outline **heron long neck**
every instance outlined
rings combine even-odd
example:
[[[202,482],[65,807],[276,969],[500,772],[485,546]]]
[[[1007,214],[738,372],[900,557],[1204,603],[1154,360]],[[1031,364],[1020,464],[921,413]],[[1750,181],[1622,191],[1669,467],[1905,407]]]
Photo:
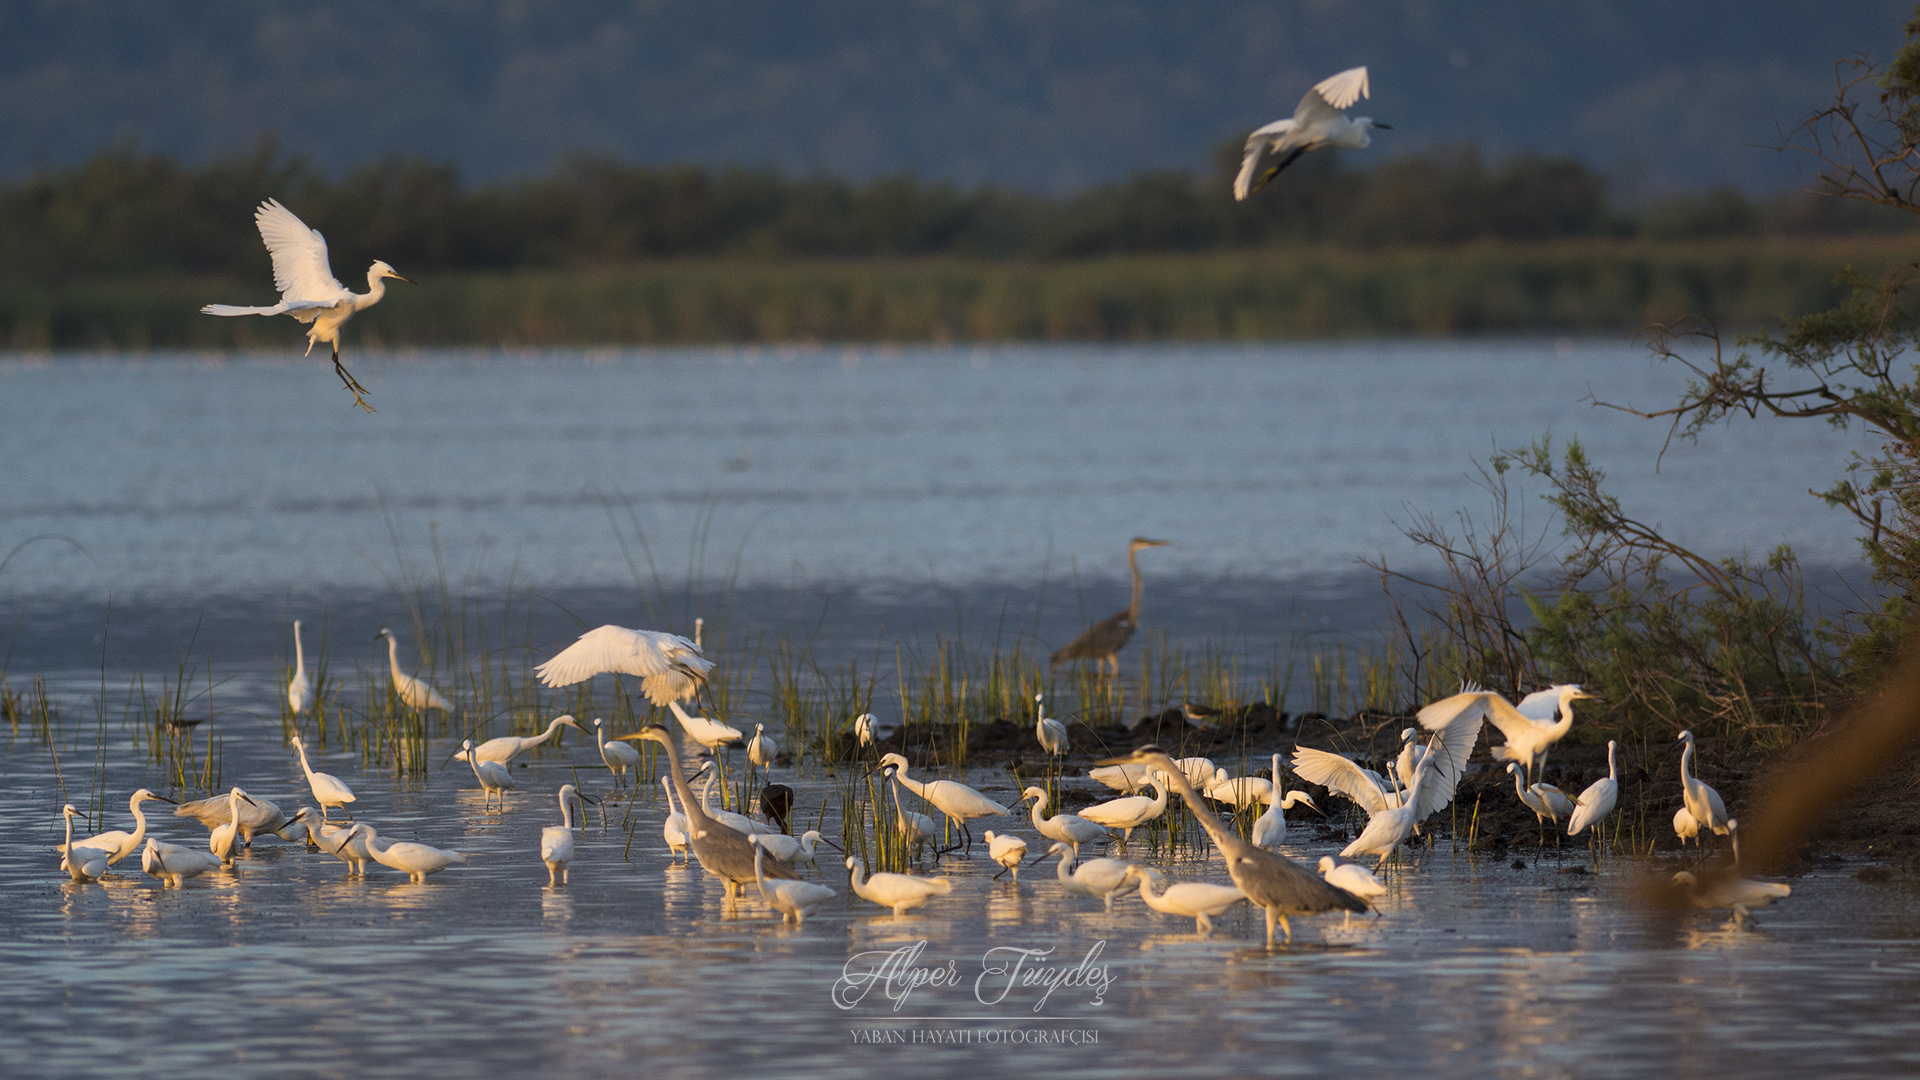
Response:
[[[926,782],[914,779],[908,776],[906,772],[907,765],[896,766],[894,778],[902,785],[924,798]],[[896,801],[898,796],[896,791]]]
[[[1132,578],[1132,592],[1128,612],[1130,622],[1138,624],[1144,584],[1143,578],[1137,564],[1137,549],[1129,546],[1128,560]]]
[[[691,824],[688,830],[690,839],[697,830],[692,826],[699,825],[702,829],[717,824],[705,813],[703,808],[695,805],[690,787],[682,774],[677,749],[673,744],[671,737],[663,734],[653,740],[660,743],[665,749],[669,766],[667,777],[674,793],[679,797],[683,813]]]
[[[1689,738],[1685,744],[1680,764],[1680,775],[1683,785],[1683,789],[1690,789],[1694,780],[1689,771],[1691,757],[1694,751],[1694,742]]]
[[[384,284],[384,279],[370,269],[368,273],[368,290],[366,294],[353,294],[353,307],[356,312],[371,307],[382,299],[386,290]]]
[[[563,817],[563,825],[567,830],[571,831],[573,827],[571,812],[571,801],[567,794],[562,793],[559,798],[561,808]]]
[[[296,741],[295,746],[301,761],[303,772],[311,782],[313,774],[302,742]]]
[[[563,721],[556,719],[551,723],[544,733],[538,736],[525,738],[520,746],[523,751],[539,745],[551,738]]]
[[[137,847],[145,836],[147,821],[141,806],[143,800],[136,797],[130,800],[130,810],[136,821],[136,829],[133,833],[130,841],[131,845]]]
[[[294,630],[296,649],[296,676],[304,676],[304,658],[300,630],[300,623],[296,621],[294,625]]]
[[[397,641],[393,635],[389,634],[387,638],[389,642],[389,649],[390,671],[395,683],[402,681],[404,676],[398,665],[397,656]]]
[[[1609,779],[1617,781],[1617,772],[1615,760],[1615,743],[1609,742]]]
[[[1149,781],[1149,785],[1155,793],[1153,803],[1157,814],[1164,812],[1168,798],[1167,791],[1167,786],[1165,782],[1156,777]]]
[[[1057,867],[1057,878],[1063,882],[1071,880],[1070,875],[1071,868],[1075,860],[1073,850],[1069,847],[1060,853],[1060,858]]]
[[[1048,796],[1043,792],[1036,797],[1031,809],[1031,817],[1036,829],[1040,828],[1044,820],[1042,812],[1048,803]]]

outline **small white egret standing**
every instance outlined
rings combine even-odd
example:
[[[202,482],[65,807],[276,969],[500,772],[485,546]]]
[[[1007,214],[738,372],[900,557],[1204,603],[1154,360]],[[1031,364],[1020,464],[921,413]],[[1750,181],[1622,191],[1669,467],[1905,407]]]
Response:
[[[1672,824],[1675,832],[1683,849],[1687,841],[1692,840],[1698,843],[1699,823],[1683,805],[1674,815]]]
[[[789,864],[802,863],[816,865],[816,846],[822,842],[835,847],[816,830],[809,830],[797,837],[777,832],[769,833],[756,833],[748,837],[749,841],[767,850],[769,854]]]
[[[321,805],[324,820],[329,809],[339,807],[345,812],[345,805],[356,801],[356,796],[350,787],[338,778],[326,773],[319,773],[311,769],[302,739],[297,735],[290,740],[290,744],[298,753],[302,768],[314,796]]]
[[[881,758],[880,767],[892,766],[897,780],[959,825],[963,833],[966,847],[970,849],[972,838],[968,824],[970,818],[1011,814],[1010,809],[964,783],[951,780],[919,780],[908,776],[909,762],[902,754],[890,753]]]
[[[135,820],[136,828],[132,833],[118,830],[105,832],[79,841],[81,846],[107,851],[109,864],[116,863],[139,849],[146,835],[147,821],[141,807],[142,803],[149,800],[172,803],[172,800],[143,788],[134,792],[129,800],[129,808]],[[63,845],[56,850],[65,851],[69,845]]]
[[[1387,888],[1373,873],[1362,866],[1353,863],[1337,864],[1333,856],[1324,856],[1319,860],[1318,868],[1322,878],[1331,884],[1365,900],[1371,905],[1373,901],[1387,892]],[[1343,912],[1343,926],[1350,921],[1352,911]]]
[[[1234,199],[1242,202],[1305,152],[1326,148],[1363,149],[1370,145],[1370,128],[1391,129],[1389,125],[1364,117],[1349,118],[1344,112],[1362,98],[1371,96],[1367,68],[1362,66],[1340,72],[1316,84],[1300,101],[1292,117],[1274,121],[1252,132],[1246,142],[1242,165],[1234,183]],[[1280,160],[1255,180],[1259,163],[1266,152],[1280,156]]]
[[[1302,790],[1295,790],[1270,800],[1268,807],[1254,822],[1251,839],[1254,846],[1275,851],[1286,841],[1287,829],[1285,811],[1301,803],[1318,810],[1310,795]],[[1271,765],[1272,777],[1271,782],[1273,795],[1279,796],[1282,790],[1281,773],[1281,755],[1272,754]]]
[[[1046,838],[1071,845],[1077,860],[1080,845],[1106,838],[1110,835],[1104,827],[1077,815],[1065,813],[1056,814],[1049,818],[1041,817],[1050,800],[1048,795],[1041,787],[1031,786],[1024,790],[1023,798],[1035,800],[1030,810],[1033,826]]]
[[[1686,898],[1693,906],[1703,909],[1730,909],[1737,926],[1751,922],[1751,910],[1769,905],[1775,900],[1790,896],[1792,889],[1784,884],[1754,881],[1733,875],[1711,879],[1704,886],[1691,871],[1678,871],[1672,878],[1673,887],[1685,889]]]
[[[111,853],[104,849],[74,844],[73,839],[73,819],[79,812],[71,803],[63,805],[63,816],[65,820],[65,841],[62,847],[61,868],[70,874],[73,881],[80,883],[96,881],[107,873]]]
[[[1706,828],[1719,835],[1729,835],[1727,810],[1717,791],[1694,776],[1689,767],[1696,753],[1692,731],[1683,731],[1677,739],[1685,744],[1680,763],[1680,771],[1683,788],[1684,808],[1700,827]]]
[[[295,620],[293,624],[293,632],[296,648],[296,667],[289,681],[287,689],[287,697],[291,714],[297,717],[303,715],[311,702],[311,691],[304,663],[304,656],[301,638],[301,621]]]
[[[1047,853],[1060,857],[1055,874],[1064,891],[1071,895],[1102,899],[1107,912],[1111,914],[1114,894],[1128,887],[1142,873],[1136,868],[1119,860],[1108,858],[1094,858],[1076,866],[1077,856],[1074,846],[1065,842],[1054,842]]]
[[[1234,904],[1248,899],[1237,886],[1195,882],[1180,883],[1165,887],[1162,893],[1154,894],[1151,889],[1165,881],[1164,875],[1152,868],[1137,871],[1141,898],[1149,908],[1162,913],[1195,918],[1197,934],[1210,935],[1212,928],[1211,918],[1223,913]]]
[[[766,848],[760,846],[755,853],[755,879],[763,898],[782,915],[782,922],[790,920],[803,925],[806,915],[839,895],[835,890],[818,884],[792,879],[767,879],[765,872],[765,861],[769,854]]]
[[[1014,836],[997,834],[990,829],[982,834],[987,843],[990,859],[1003,867],[1002,871],[994,876],[996,880],[1001,876],[1011,871],[1016,885],[1018,870],[1028,851],[1028,846],[1024,840]]]
[[[1230,804],[1238,811],[1259,803],[1272,802],[1275,785],[1267,779],[1253,776],[1230,777],[1226,769],[1219,769],[1210,783],[1203,788],[1203,793],[1213,801]]]
[[[537,736],[503,736],[489,739],[470,749],[463,741],[463,749],[455,754],[453,760],[467,761],[470,754],[479,761],[497,763],[504,766],[510,765],[514,758],[543,744],[554,737],[558,728],[563,725],[582,732],[577,720],[569,714],[564,714],[551,721],[543,733]]]
[[[763,769],[771,766],[778,754],[780,747],[777,739],[765,733],[764,723],[755,723],[755,736],[748,742],[747,755],[750,762]]]
[[[647,726],[630,738],[645,739],[662,745],[668,757],[668,775],[688,821],[689,844],[695,857],[706,871],[724,882],[728,899],[737,899],[745,884],[755,882],[764,874],[784,879],[793,879],[798,875],[777,859],[770,868],[756,868],[757,849],[742,834],[720,824],[694,803],[692,791],[683,774],[678,749],[666,728],[656,724]]]
[[[1536,814],[1537,821],[1552,820],[1556,826],[1569,818],[1574,808],[1574,802],[1555,786],[1540,781],[1523,787],[1523,770],[1518,762],[1509,762],[1506,769],[1514,778],[1516,793],[1521,802]]]
[[[390,629],[383,628],[375,637],[376,641],[383,637],[388,641],[391,680],[395,694],[404,705],[418,712],[437,710],[452,713],[453,707],[434,687],[425,681],[402,671],[397,660],[397,641]]]
[[[330,342],[336,372],[361,409],[374,411],[363,396],[368,392],[339,362],[340,330],[353,315],[380,302],[385,293],[384,279],[408,281],[383,261],[375,260],[367,271],[368,293],[353,294],[332,275],[325,239],[272,197],[255,209],[256,225],[272,260],[275,285],[283,297],[278,305],[253,307],[213,304],[202,307],[202,313],[220,316],[288,314],[300,322],[309,323],[307,354],[320,341]]]
[[[917,856],[920,846],[937,851],[937,830],[935,824],[930,816],[905,809],[901,795],[897,766],[889,764],[882,770],[894,800],[896,811],[895,831],[909,844],[909,851]]]
[[[467,761],[483,791],[483,809],[491,808],[494,798],[498,795],[501,810],[504,811],[504,793],[515,788],[516,784],[508,767],[500,762],[480,759],[469,738],[463,741],[462,747]]]
[[[1607,777],[1597,780],[1582,792],[1578,798],[1569,821],[1568,836],[1576,836],[1590,826],[1595,825],[1611,813],[1617,803],[1618,789],[1616,754],[1616,742],[1611,740],[1608,744],[1609,773]]]
[[[1047,753],[1056,756],[1064,755],[1069,745],[1067,729],[1058,720],[1044,716],[1044,695],[1036,694],[1036,737]]]
[[[1167,780],[1164,773],[1155,772],[1146,784],[1154,793],[1152,798],[1139,795],[1125,796],[1090,805],[1079,810],[1079,816],[1106,828],[1123,829],[1122,845],[1129,841],[1133,830],[1159,818],[1165,811],[1167,804]]]
[[[856,895],[880,906],[891,908],[894,915],[900,916],[915,908],[923,906],[935,896],[950,895],[952,886],[948,878],[927,878],[900,873],[882,872],[867,876],[863,860],[856,856],[849,856],[845,863],[850,872],[850,883]]]
[[[230,790],[228,798],[229,811],[228,820],[212,829],[209,840],[209,851],[218,856],[224,865],[231,866],[239,848],[240,823],[242,819],[241,809],[243,802],[250,803],[254,800],[243,790],[237,786]]]
[[[163,882],[163,887],[181,888],[184,880],[217,869],[223,865],[221,859],[212,853],[163,842],[149,836],[142,857],[142,870]]]
[[[675,807],[673,785],[669,778],[663,774],[659,778],[667,799],[668,814],[663,823],[662,835],[670,850],[675,856],[685,856],[688,851],[689,838],[688,827],[688,818]]]
[[[238,826],[242,844],[249,847],[256,836],[263,833],[279,836],[283,840],[289,837],[289,820],[276,804],[264,798],[248,795],[239,808]],[[178,805],[173,813],[177,817],[192,817],[211,830],[234,821],[232,801],[229,796],[214,796]]]
[[[367,851],[375,861],[394,869],[407,873],[413,882],[422,884],[427,876],[441,871],[450,865],[465,864],[465,854],[416,842],[397,842],[382,840],[371,826],[361,823],[353,828],[364,837]]]
[[[891,740],[900,731],[900,724],[892,722],[878,720],[872,713],[863,713],[853,721],[854,732],[858,743],[863,748]]]
[[[604,673],[632,675],[641,678],[643,692],[655,706],[691,699],[706,682],[713,666],[695,642],[667,632],[628,629],[614,625],[605,625],[582,634],[576,642],[536,667],[534,672],[547,687],[565,687]]]
[[[615,787],[619,787],[623,776],[630,772],[634,772],[634,782],[637,787],[637,768],[642,757],[638,749],[620,741],[608,741],[602,719],[596,717],[593,721],[598,748],[603,761],[612,773]]]
[[[574,853],[572,807],[575,797],[585,799],[572,784],[564,784],[558,790],[558,798],[563,820],[560,826],[546,826],[541,832],[540,857],[550,872],[550,887],[568,883],[570,866]]]

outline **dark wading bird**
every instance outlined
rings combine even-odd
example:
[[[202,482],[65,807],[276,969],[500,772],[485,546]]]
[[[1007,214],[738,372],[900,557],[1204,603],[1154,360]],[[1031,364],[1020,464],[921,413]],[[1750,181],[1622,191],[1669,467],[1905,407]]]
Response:
[[[203,313],[220,316],[288,314],[300,322],[310,323],[308,352],[321,341],[331,343],[334,368],[359,407],[368,412],[374,411],[365,399],[366,389],[341,365],[339,347],[340,328],[355,314],[378,303],[384,297],[386,278],[408,282],[387,263],[376,260],[367,271],[368,293],[353,294],[332,275],[325,238],[274,199],[268,199],[255,210],[256,225],[272,259],[275,284],[283,298],[274,306],[241,306],[210,304],[201,309]]]
[[[683,774],[677,747],[666,727],[649,725],[636,733],[619,737],[622,741],[644,740],[656,742],[664,748],[669,760],[668,774],[688,822],[688,840],[694,856],[706,871],[723,880],[729,900],[737,898],[745,885],[758,885],[759,878],[756,874],[756,847],[742,834],[720,823],[706,813],[700,800],[695,797]],[[776,879],[796,879],[797,875],[780,859],[768,857],[763,864],[764,877]]]
[[[1050,663],[1056,666],[1067,661],[1091,659],[1109,664],[1114,675],[1118,675],[1117,653],[1126,645],[1137,628],[1144,583],[1137,564],[1137,554],[1142,548],[1169,546],[1171,542],[1134,537],[1128,546],[1128,562],[1132,577],[1132,599],[1127,609],[1091,626],[1081,635],[1052,654]]]
[[[1195,792],[1182,771],[1158,746],[1146,745],[1126,756],[1102,761],[1101,765],[1138,764],[1162,771],[1225,858],[1231,879],[1253,904],[1266,910],[1267,946],[1272,947],[1276,922],[1290,942],[1289,916],[1307,916],[1333,911],[1364,912],[1370,908],[1365,900],[1329,883],[1283,856],[1252,846],[1222,825]]]

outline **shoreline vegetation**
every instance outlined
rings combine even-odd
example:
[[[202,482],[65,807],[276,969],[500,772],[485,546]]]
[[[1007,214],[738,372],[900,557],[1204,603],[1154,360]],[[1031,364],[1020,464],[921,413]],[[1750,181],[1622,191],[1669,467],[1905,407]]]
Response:
[[[734,256],[676,257],[602,268],[432,272],[355,319],[353,347],[678,345],[861,342],[1216,341],[1524,333],[1628,335],[1643,326],[1699,314],[1728,329],[1774,327],[1795,314],[1833,307],[1849,294],[1841,276],[1850,269],[1870,276],[1913,257],[1913,241],[1892,235],[1807,239],[1771,237],[1703,240],[1586,239],[1364,250],[1323,246],[1226,252],[1123,254],[1068,260],[1000,260],[949,256],[761,259]],[[287,320],[221,320],[198,313],[205,302],[271,303],[265,276],[163,274],[74,280],[61,284],[17,276],[0,285],[0,347],[17,351],[297,348],[300,334]]]

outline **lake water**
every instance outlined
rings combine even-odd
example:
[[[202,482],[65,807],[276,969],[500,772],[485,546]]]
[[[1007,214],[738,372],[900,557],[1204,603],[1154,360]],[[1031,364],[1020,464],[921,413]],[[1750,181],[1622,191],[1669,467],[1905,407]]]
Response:
[[[1749,933],[1707,915],[1666,922],[1627,897],[1637,865],[1603,862],[1596,877],[1564,874],[1579,858],[1469,858],[1446,843],[1395,878],[1379,919],[1301,921],[1294,947],[1267,952],[1251,915],[1228,914],[1209,942],[1128,898],[1112,914],[1059,893],[1044,863],[1013,884],[990,881],[985,860],[947,859],[954,896],[902,920],[853,899],[794,929],[751,900],[728,912],[713,879],[670,863],[650,796],[590,813],[570,887],[549,889],[535,851],[561,781],[606,791],[605,773],[577,736],[536,755],[503,813],[485,813],[470,774],[438,767],[457,739],[436,735],[426,777],[401,778],[336,750],[314,763],[357,788],[356,815],[393,835],[476,852],[471,863],[414,886],[387,869],[350,881],[342,863],[267,838],[229,874],[163,892],[130,862],[102,885],[68,885],[51,851],[67,799],[122,829],[132,788],[171,790],[120,719],[118,694],[133,675],[203,667],[216,683],[221,777],[291,808],[307,800],[279,725],[274,666],[289,655],[286,620],[327,618],[337,659],[373,667],[372,630],[403,625],[418,594],[518,598],[538,647],[564,644],[584,621],[687,626],[698,613],[811,639],[828,661],[959,628],[1048,644],[1125,603],[1124,541],[1137,533],[1175,541],[1145,555],[1148,624],[1176,641],[1220,641],[1254,655],[1300,631],[1369,633],[1382,609],[1358,555],[1418,565],[1395,523],[1486,505],[1471,480],[1476,457],[1548,434],[1581,439],[1631,513],[1714,555],[1793,542],[1812,566],[1844,568],[1855,554],[1847,523],[1803,493],[1835,478],[1854,443],[1818,424],[1751,423],[1716,432],[1655,465],[1664,427],[1581,403],[1585,394],[1650,407],[1670,402],[1682,377],[1621,344],[1524,341],[1300,346],[440,354],[357,359],[379,414],[353,411],[323,363],[249,357],[0,359],[0,554],[30,539],[0,576],[11,683],[48,675],[64,720],[46,743],[27,725],[0,733],[1,1053],[8,1075],[605,1075],[1146,1074],[1857,1075],[1915,1068],[1920,1024],[1907,1004],[1920,969],[1911,882],[1864,885],[1843,865],[1820,864]],[[1035,964],[1103,969],[1106,995],[1064,986],[1037,1012],[1030,988],[986,1003],[973,982],[994,948],[1046,952]],[[881,989],[846,1010],[833,1003],[836,980],[922,940],[921,964],[954,967],[962,986],[920,988],[896,1011]],[[803,817],[835,814],[825,777],[794,776]],[[1189,855],[1159,861],[1176,878],[1224,879],[1221,866]],[[1309,861],[1341,845],[1307,830],[1294,854]],[[205,830],[162,818],[165,839],[203,844]],[[1006,774],[971,777],[1010,798]],[[846,889],[826,858],[816,879]]]

